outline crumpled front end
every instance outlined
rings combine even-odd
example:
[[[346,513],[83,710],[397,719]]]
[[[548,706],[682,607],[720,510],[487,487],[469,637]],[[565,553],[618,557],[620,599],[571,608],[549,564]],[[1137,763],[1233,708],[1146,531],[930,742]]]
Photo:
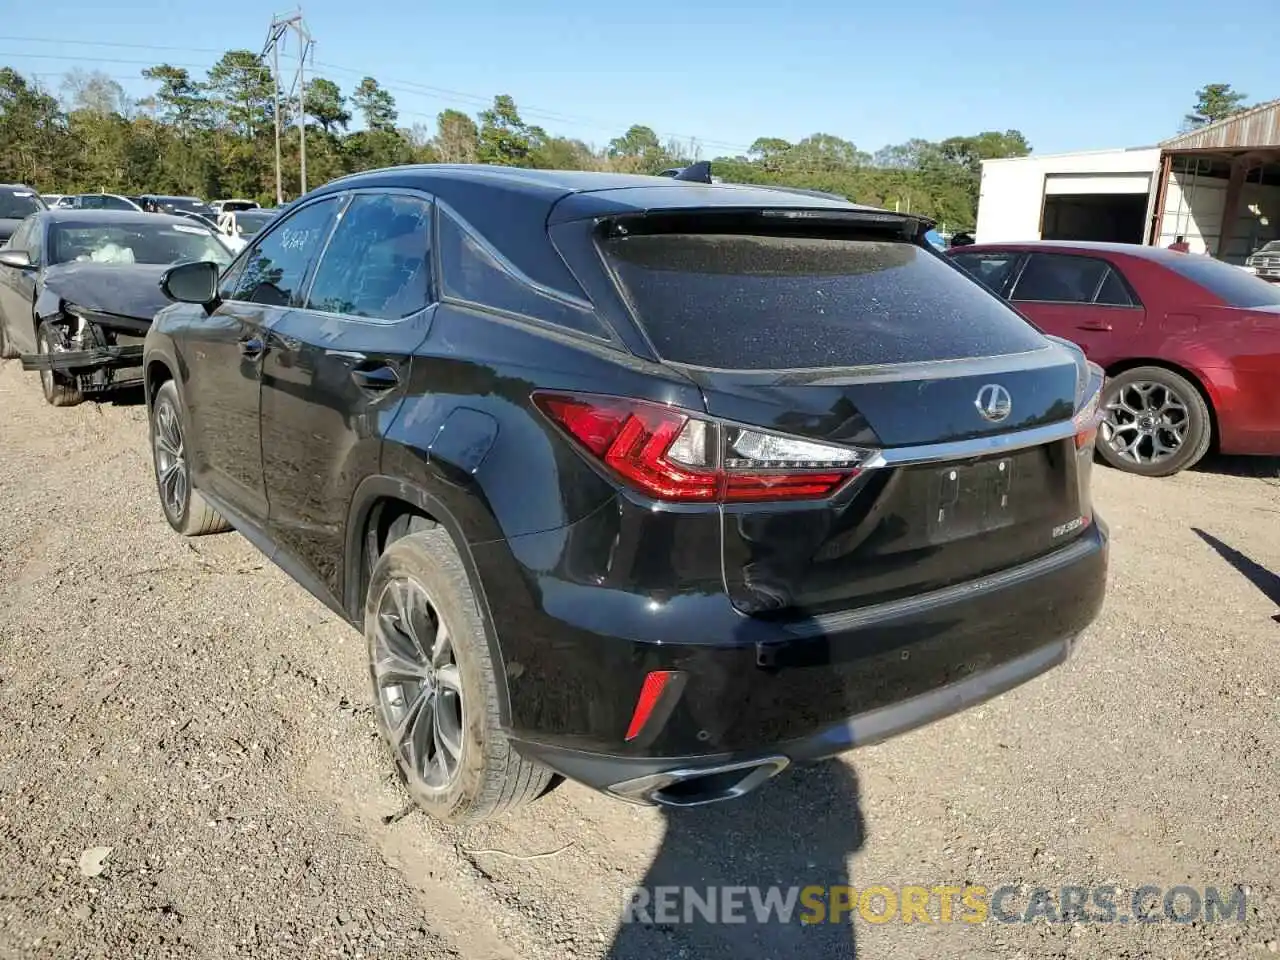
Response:
[[[88,394],[135,384],[143,380],[142,356],[145,337],[152,320],[111,314],[86,309],[64,302],[58,312],[40,321],[40,329],[48,335],[44,339],[49,351],[21,355],[22,369],[30,371],[51,371],[70,379],[82,393]]]

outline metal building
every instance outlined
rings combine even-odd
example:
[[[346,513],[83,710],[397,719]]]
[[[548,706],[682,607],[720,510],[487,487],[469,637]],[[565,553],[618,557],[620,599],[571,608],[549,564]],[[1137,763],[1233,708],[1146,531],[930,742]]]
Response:
[[[1280,238],[1280,98],[1162,142],[1159,175],[1146,242],[1163,246],[1183,235],[1194,251],[1207,253],[1230,262],[1240,262],[1263,243]]]
[[[1035,239],[1098,240],[1168,245],[1181,235],[1195,252],[1206,253],[1237,264],[1266,241],[1280,238],[1280,99],[1169,139],[1152,147],[984,161],[976,235],[978,243]]]

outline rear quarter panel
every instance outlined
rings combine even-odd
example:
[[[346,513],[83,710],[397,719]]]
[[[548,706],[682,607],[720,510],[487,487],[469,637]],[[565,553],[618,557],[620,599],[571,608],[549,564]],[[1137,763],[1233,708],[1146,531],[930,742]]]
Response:
[[[385,435],[382,472],[421,484],[450,509],[469,543],[504,539],[562,527],[590,513],[613,497],[616,489],[534,407],[531,398],[535,389],[578,391],[635,397],[701,410],[703,397],[693,383],[670,369],[638,359],[596,340],[451,304],[441,304],[429,336],[413,359],[409,385],[398,414]],[[458,432],[474,437],[475,443],[456,440]]]
[[[1178,367],[1197,380],[1210,402],[1216,422],[1218,450],[1228,454],[1280,454],[1280,314],[1271,319],[1255,312],[1224,306],[1219,298],[1176,273],[1150,261],[1124,257],[1119,264],[1148,308],[1147,334],[1131,347],[1130,356],[1118,357],[1102,364],[1109,368],[1123,360],[1128,366],[1145,359]]]

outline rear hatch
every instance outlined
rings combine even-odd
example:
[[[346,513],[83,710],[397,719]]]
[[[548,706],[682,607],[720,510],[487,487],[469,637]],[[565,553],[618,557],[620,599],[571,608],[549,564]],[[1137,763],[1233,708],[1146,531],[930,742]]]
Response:
[[[789,479],[776,487],[799,495],[734,497],[732,479],[721,498],[723,567],[726,588],[738,609],[758,615],[847,609],[963,582],[1033,559],[1070,542],[1091,522],[1088,482],[1094,412],[1081,410],[1101,382],[1076,348],[1041,335],[967,275],[916,241],[904,219],[840,223],[665,217],[636,218],[601,241],[607,262],[657,354],[698,382],[717,437],[711,452],[723,468],[802,473],[843,462],[841,482],[817,495]]]

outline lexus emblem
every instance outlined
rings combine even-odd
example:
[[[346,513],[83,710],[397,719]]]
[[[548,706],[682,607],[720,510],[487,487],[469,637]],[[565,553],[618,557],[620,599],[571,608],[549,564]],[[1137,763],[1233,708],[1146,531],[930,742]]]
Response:
[[[1003,421],[1010,415],[1012,408],[1011,396],[1005,388],[997,384],[987,384],[979,389],[975,402],[975,407],[985,420],[995,423]]]

